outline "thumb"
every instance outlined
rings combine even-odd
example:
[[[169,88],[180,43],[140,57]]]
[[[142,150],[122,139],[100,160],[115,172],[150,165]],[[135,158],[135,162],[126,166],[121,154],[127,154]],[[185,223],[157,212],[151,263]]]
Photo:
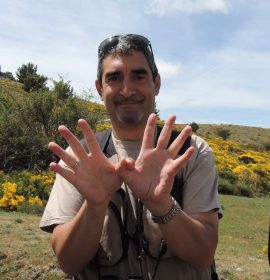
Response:
[[[116,172],[117,170],[118,174],[120,174],[124,173],[126,171],[133,171],[135,168],[135,160],[131,158],[126,158],[121,160],[116,168]]]

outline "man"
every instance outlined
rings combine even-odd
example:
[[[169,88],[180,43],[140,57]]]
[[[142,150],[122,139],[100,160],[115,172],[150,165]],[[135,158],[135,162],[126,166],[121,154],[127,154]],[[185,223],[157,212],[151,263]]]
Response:
[[[112,125],[110,140],[115,151],[107,158],[102,152],[91,129],[85,120],[80,119],[78,123],[84,135],[86,143],[86,150],[78,139],[64,126],[59,126],[59,131],[70,146],[66,151],[53,142],[48,146],[61,160],[59,164],[51,163],[50,167],[58,174],[40,224],[42,229],[52,233],[52,246],[63,271],[77,279],[143,279],[147,280],[210,279],[210,266],[213,260],[218,238],[218,216],[221,212],[217,190],[217,175],[211,150],[201,138],[192,135],[190,146],[181,157],[177,153],[192,131],[188,125],[171,144],[170,137],[176,116],[169,117],[162,130],[155,146],[153,141],[156,137],[155,97],[159,92],[161,82],[149,40],[139,35],[130,34],[111,37],[103,41],[99,47],[98,78],[96,82],[96,88],[107,109]],[[183,210],[171,194],[176,173],[180,173],[184,180],[183,201]]]

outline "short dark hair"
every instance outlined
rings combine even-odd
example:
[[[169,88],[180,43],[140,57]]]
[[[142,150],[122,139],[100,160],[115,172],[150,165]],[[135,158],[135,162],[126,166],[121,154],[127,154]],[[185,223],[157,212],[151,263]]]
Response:
[[[120,35],[109,38],[117,38],[117,40],[116,45],[112,47],[105,51],[101,51],[99,47],[99,51],[98,59],[97,74],[97,78],[101,86],[102,84],[103,64],[103,60],[109,55],[115,56],[118,55],[131,55],[134,50],[138,51],[143,53],[150,67],[152,73],[153,79],[154,80],[158,74],[158,71],[154,58],[151,45],[149,40],[144,37],[139,35],[129,34],[127,35]],[[140,37],[148,41],[149,43],[150,48],[142,44],[139,44],[137,40],[133,40],[136,36]],[[101,46],[104,41],[108,40],[110,39],[106,39],[99,45]]]

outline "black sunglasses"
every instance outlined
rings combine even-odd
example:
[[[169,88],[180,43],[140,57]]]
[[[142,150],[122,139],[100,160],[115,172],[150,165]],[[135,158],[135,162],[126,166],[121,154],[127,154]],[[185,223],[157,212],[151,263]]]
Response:
[[[102,55],[110,50],[111,50],[117,46],[120,40],[120,38],[127,37],[128,37],[131,42],[135,45],[139,47],[146,49],[144,50],[149,50],[152,55],[153,55],[152,47],[150,41],[145,37],[140,35],[132,34],[128,34],[124,35],[118,35],[110,37],[101,42],[98,49],[98,57],[101,57]]]

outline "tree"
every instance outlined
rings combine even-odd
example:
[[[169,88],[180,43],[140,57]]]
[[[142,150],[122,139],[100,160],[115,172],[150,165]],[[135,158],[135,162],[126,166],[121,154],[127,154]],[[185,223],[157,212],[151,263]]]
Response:
[[[68,126],[78,137],[81,137],[81,132],[77,125],[78,119],[85,118],[94,130],[97,123],[108,117],[100,110],[92,110],[92,105],[87,98],[83,99],[75,96],[70,96],[65,99],[60,99],[54,91],[47,89],[41,91],[37,95],[34,91],[27,94],[15,93],[11,95],[0,90],[0,170],[4,170],[41,169],[47,169],[49,162],[53,161],[53,156],[47,147],[49,141],[54,141],[64,147],[67,145],[64,139],[59,135],[58,130],[59,125],[64,124]]]
[[[195,134],[198,129],[199,129],[199,125],[196,123],[194,122],[193,121],[190,125],[192,129],[192,130]]]
[[[32,63],[27,63],[29,64],[24,64],[20,67],[17,70],[16,75],[17,79],[20,83],[24,83],[28,76],[32,75],[36,75],[37,73],[37,66]]]
[[[217,135],[223,139],[223,140],[227,140],[230,136],[231,135],[231,131],[229,129],[219,128],[217,130]]]
[[[62,99],[67,99],[69,97],[73,96],[74,92],[73,89],[70,84],[72,82],[68,81],[64,81],[63,77],[61,76],[59,76],[60,80],[58,81],[53,80],[53,90],[57,96],[57,98]]]
[[[13,81],[15,81],[15,79],[12,74],[11,72],[1,72],[1,67],[0,69],[0,78],[7,79]]]
[[[41,75],[37,74],[37,66],[32,63],[27,63],[29,64],[24,64],[20,67],[18,69],[16,73],[17,81],[23,84],[24,84],[24,90],[28,92],[35,91],[37,92],[46,88],[46,85],[48,78],[43,75]]]

